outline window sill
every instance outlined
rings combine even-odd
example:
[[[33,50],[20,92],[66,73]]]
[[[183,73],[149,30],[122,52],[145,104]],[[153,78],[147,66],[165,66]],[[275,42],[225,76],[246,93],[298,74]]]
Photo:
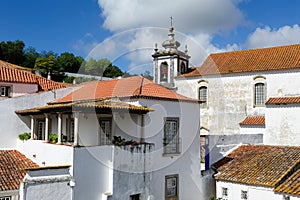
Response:
[[[262,105],[255,105],[252,107],[257,108],[255,107],[259,108],[266,107],[265,104],[260,104]]]
[[[177,153],[163,153],[162,156],[164,157],[168,157],[179,156],[182,154],[179,152]]]

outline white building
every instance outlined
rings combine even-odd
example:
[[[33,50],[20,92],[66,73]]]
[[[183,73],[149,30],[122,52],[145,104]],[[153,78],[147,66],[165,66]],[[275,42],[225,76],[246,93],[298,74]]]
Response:
[[[28,127],[23,130],[31,133],[31,140],[17,142],[18,149],[28,157],[41,166],[53,166],[70,165],[70,174],[74,183],[72,190],[72,199],[182,199],[186,198],[195,199],[211,195],[211,191],[202,189],[200,178],[199,120],[199,112],[193,112],[199,109],[199,101],[179,95],[174,92],[141,77],[132,77],[123,79],[86,83],[81,85],[72,92],[62,98],[41,106],[20,109],[16,112]],[[49,141],[53,136],[57,136],[55,143]]]
[[[58,89],[67,87],[66,85],[61,83],[55,82],[29,72],[27,68],[21,67],[4,61],[0,60],[0,101],[9,97],[15,97],[30,94]]]
[[[299,123],[295,123],[297,116],[296,112],[290,112],[282,106],[266,106],[267,100],[271,98],[299,96],[300,92],[298,85],[300,85],[300,59],[300,44],[286,46],[238,51],[210,54],[200,67],[193,68],[194,71],[181,75],[175,78],[175,84],[178,93],[192,98],[196,98],[206,101],[206,103],[201,104],[201,125],[203,128],[202,135],[209,135],[255,134],[264,134],[264,144],[299,144],[300,140],[298,134],[300,128]],[[289,116],[283,117],[277,112],[283,112]],[[292,119],[292,114],[294,119],[287,122],[287,118]],[[260,122],[258,125],[256,119],[260,118]],[[284,108],[279,111],[279,107]],[[246,124],[242,122],[246,119]],[[266,124],[262,124],[263,120]],[[280,130],[277,126],[281,126]],[[285,134],[289,134],[287,138]]]
[[[277,200],[300,199],[299,182],[300,172],[299,168],[300,164],[299,160],[300,156],[300,146],[279,146],[257,145],[242,145],[213,165],[213,167],[216,172],[214,176],[216,180],[216,195],[217,199],[236,200],[244,199],[251,200],[261,200],[268,199]]]

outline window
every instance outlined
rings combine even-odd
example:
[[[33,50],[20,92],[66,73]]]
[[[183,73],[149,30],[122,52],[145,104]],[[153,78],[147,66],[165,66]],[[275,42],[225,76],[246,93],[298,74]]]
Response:
[[[179,144],[179,119],[177,118],[167,118],[165,119],[164,132],[164,144],[163,142],[164,148],[164,154],[176,154],[180,153]]]
[[[140,196],[142,195],[138,194],[133,194],[135,195],[130,195],[130,200],[140,200]]]
[[[168,81],[168,63],[166,62],[162,62],[160,66],[160,81],[168,82],[166,81]]]
[[[103,118],[105,119],[100,119],[100,145],[106,145],[111,144],[112,137],[111,124],[111,119],[109,118]]]
[[[283,200],[290,200],[290,196],[286,195],[283,195]]]
[[[243,190],[241,192],[241,199],[243,200],[247,200],[248,198],[248,192]]]
[[[45,121],[43,120],[38,120],[37,123],[37,139],[40,140],[44,140],[45,138],[44,139],[45,135]]]
[[[0,200],[11,200],[11,197],[9,196],[5,196],[7,197],[0,197]]]
[[[169,175],[171,176],[166,176],[165,179],[165,194],[166,200],[177,200],[178,196],[178,175]]]
[[[66,122],[67,122],[67,141],[70,142],[74,142],[74,119],[69,118]]]
[[[206,101],[201,104],[202,107],[206,107],[207,105],[207,98],[208,100],[207,95],[207,88],[206,86],[202,86],[200,87],[199,88],[199,100],[204,101]]]
[[[265,93],[265,84],[263,83],[256,83],[255,86],[255,97],[254,102],[255,100],[254,104],[257,105],[264,105],[265,103],[266,96]]]
[[[228,188],[222,187],[222,199],[226,199],[227,200],[228,198]]]
[[[0,90],[2,98],[3,97],[9,97],[10,95],[10,87],[8,86],[0,86]]]

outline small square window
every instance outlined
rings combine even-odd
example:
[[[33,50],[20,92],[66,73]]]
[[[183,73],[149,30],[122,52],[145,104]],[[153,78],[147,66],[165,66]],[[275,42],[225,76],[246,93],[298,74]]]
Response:
[[[228,199],[228,188],[222,187],[222,198],[224,199]]]
[[[286,195],[283,195],[283,200],[290,200],[290,196]]]
[[[242,190],[241,193],[241,199],[246,200],[248,199],[248,191],[246,191]]]
[[[166,176],[165,179],[165,186],[166,190],[165,193],[166,199],[172,199],[177,198],[178,194],[178,175],[172,175],[170,176]]]
[[[0,197],[0,200],[11,200],[11,197],[9,196],[5,196],[7,197]]]
[[[0,96],[5,97],[9,97],[10,95],[10,87],[8,86],[0,86]]]
[[[135,195],[130,195],[130,200],[140,200],[141,194],[133,194]]]

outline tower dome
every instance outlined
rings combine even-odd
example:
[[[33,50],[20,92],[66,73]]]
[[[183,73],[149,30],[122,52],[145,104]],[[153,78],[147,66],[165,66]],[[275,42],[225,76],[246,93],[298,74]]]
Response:
[[[163,42],[162,45],[166,50],[169,49],[169,50],[173,49],[177,50],[177,49],[180,45],[180,43],[179,42],[175,40],[173,30],[174,32],[174,27],[171,25],[169,28],[168,39]]]

